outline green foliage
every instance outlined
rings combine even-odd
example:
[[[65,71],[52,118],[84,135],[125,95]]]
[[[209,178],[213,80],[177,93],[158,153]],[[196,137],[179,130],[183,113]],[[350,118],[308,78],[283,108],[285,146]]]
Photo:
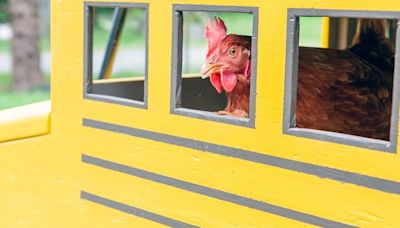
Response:
[[[21,92],[19,91],[15,91],[10,88],[11,84],[11,75],[0,74],[0,110],[2,110],[19,106],[33,103],[50,99],[50,93],[48,88],[38,88],[28,91]],[[48,84],[49,78],[48,74],[45,78]]]
[[[236,12],[207,12],[203,11],[197,12],[183,11],[183,59],[184,59],[182,71],[184,73],[197,73],[201,68],[202,60],[206,54],[207,44],[204,34],[204,28],[207,23],[215,17],[221,18],[224,22],[226,26],[228,34],[232,34],[252,36],[253,32],[253,14]]]
[[[10,21],[10,18],[8,8],[8,0],[0,0],[0,23],[6,23]]]
[[[124,25],[123,25],[121,37],[119,43],[122,47],[143,45],[145,37],[145,10],[137,8],[139,9],[128,9]],[[97,7],[94,11],[94,27],[93,44],[95,49],[105,49],[112,27],[114,8],[106,7]]]
[[[300,17],[300,25],[299,44],[300,46],[313,47],[320,47],[321,45],[321,28],[322,18],[320,17]]]
[[[221,18],[224,22],[228,30],[228,34],[232,34],[245,35],[251,36],[253,29],[253,15],[248,13],[242,13],[220,12],[183,12],[184,24],[184,30],[186,30],[190,27],[194,26],[195,27],[199,27],[203,28],[208,22],[208,20],[217,17]],[[197,39],[204,39],[204,37],[200,37]]]

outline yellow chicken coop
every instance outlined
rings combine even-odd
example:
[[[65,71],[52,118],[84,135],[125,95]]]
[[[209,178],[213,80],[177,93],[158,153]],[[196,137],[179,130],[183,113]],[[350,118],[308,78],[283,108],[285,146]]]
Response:
[[[386,129],[387,138],[366,137],[361,135],[297,127],[295,121],[297,78],[300,73],[299,46],[303,45],[302,35],[311,33],[301,28],[303,18],[314,20],[321,28],[314,44],[320,48],[347,48],[355,31],[355,20],[361,18],[386,19],[389,28],[384,34],[396,45],[397,21],[400,17],[400,3],[396,0],[335,1],[331,0],[288,1],[256,0],[241,1],[235,0],[173,0],[111,1],[51,0],[51,43],[52,57],[51,100],[0,112],[0,193],[1,227],[310,227],[400,227],[400,161],[398,139],[398,96],[399,92],[397,46],[394,50],[389,121],[391,127]],[[225,78],[201,79],[199,67],[190,67],[189,60],[200,56],[201,63],[206,54],[199,43],[204,42],[204,22],[209,19],[229,33],[246,35],[252,46],[245,52],[241,49],[229,50],[229,56],[252,52],[245,70],[252,73],[248,80],[248,115],[233,115],[219,112],[227,104],[225,93],[219,93],[215,88],[230,90],[232,85],[224,68]],[[138,29],[128,32],[128,38],[140,34],[132,52],[118,40],[125,35],[123,25],[130,24]],[[120,61],[127,61],[131,72],[115,78],[112,74]],[[108,23],[109,32],[103,41],[95,28]],[[185,50],[187,46],[192,47],[193,55]],[[103,49],[99,59],[97,53],[100,45]],[[103,19],[111,14],[113,19]],[[117,57],[124,52],[126,57]]]

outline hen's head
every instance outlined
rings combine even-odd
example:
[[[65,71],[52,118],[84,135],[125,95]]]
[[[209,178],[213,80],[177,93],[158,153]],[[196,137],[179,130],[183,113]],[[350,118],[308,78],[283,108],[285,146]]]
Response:
[[[209,77],[213,86],[214,86],[219,93],[221,93],[223,88],[227,92],[231,92],[235,87],[237,83],[237,78],[239,74],[243,75],[247,78],[250,78],[251,42],[250,37],[231,34],[227,36],[227,29],[222,19],[218,18],[209,21],[205,28],[205,35],[208,45],[207,55],[201,71],[203,79]]]

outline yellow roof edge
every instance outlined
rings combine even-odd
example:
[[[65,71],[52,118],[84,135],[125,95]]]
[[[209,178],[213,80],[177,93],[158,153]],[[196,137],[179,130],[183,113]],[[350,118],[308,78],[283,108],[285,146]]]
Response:
[[[50,124],[51,104],[50,100],[45,101],[13,108],[8,109],[0,111],[0,143],[24,138],[28,138],[46,134],[50,133]]]

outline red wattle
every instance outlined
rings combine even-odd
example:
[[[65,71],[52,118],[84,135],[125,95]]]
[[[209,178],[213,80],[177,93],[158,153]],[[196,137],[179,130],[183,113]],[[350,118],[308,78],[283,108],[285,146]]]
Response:
[[[222,91],[222,87],[221,78],[219,73],[215,73],[210,76],[210,80],[213,86],[214,86],[218,93],[221,93]]]
[[[236,74],[235,74],[230,71],[221,71],[221,78],[222,86],[226,92],[231,92],[235,87],[237,83],[237,78]]]

